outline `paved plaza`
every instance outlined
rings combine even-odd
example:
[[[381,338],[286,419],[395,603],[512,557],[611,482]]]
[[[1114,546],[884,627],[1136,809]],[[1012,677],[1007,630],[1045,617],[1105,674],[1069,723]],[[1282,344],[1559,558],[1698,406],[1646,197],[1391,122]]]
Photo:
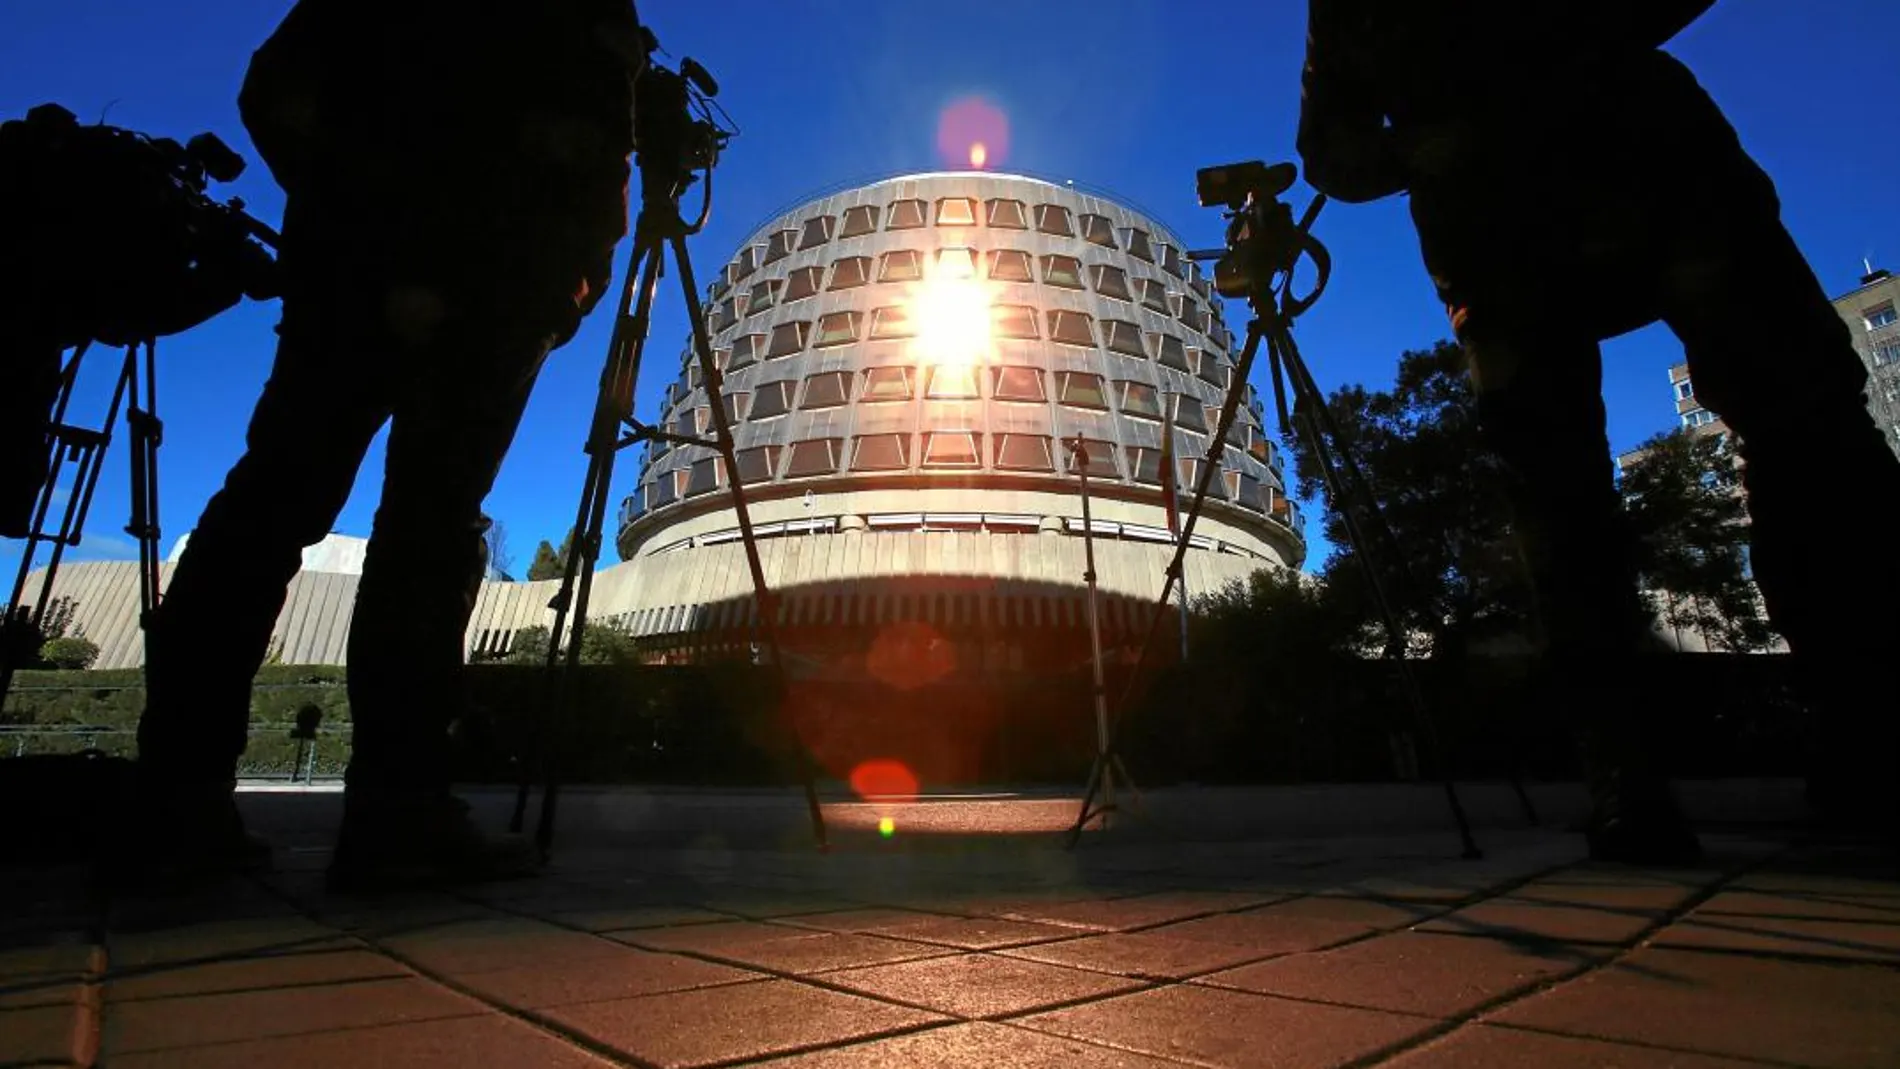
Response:
[[[0,1064],[134,1067],[525,1066],[1025,1067],[1334,1066],[1674,1069],[1763,1066],[1889,1069],[1900,1064],[1900,871],[1871,847],[1730,823],[1707,835],[1707,862],[1687,870],[1591,865],[1557,795],[1539,794],[1545,826],[1530,829],[1494,800],[1477,800],[1485,857],[1467,862],[1424,793],[1347,788],[1286,792],[1157,791],[1155,826],[1130,820],[1065,852],[1056,831],[1074,809],[1064,798],[968,797],[931,803],[831,805],[834,849],[812,850],[795,794],[571,794],[555,861],[541,878],[466,891],[347,897],[326,893],[321,875],[340,798],[333,794],[246,794],[245,810],[278,847],[272,875],[133,895],[90,894],[69,870],[9,871],[0,900]],[[1382,832],[1338,815],[1384,807],[1413,814]],[[1213,817],[1252,798],[1251,812],[1305,814],[1280,824]],[[498,822],[508,799],[484,794],[479,812]],[[1180,818],[1204,809],[1210,816],[1183,832]]]

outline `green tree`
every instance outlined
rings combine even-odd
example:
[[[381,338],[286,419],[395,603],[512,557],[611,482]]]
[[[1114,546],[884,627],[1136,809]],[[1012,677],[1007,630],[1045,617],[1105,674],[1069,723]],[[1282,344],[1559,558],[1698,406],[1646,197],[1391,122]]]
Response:
[[[1512,539],[1502,462],[1480,440],[1475,395],[1468,380],[1464,353],[1456,343],[1441,341],[1431,348],[1402,354],[1393,388],[1380,392],[1352,384],[1332,392],[1326,404],[1342,435],[1336,447],[1356,459],[1405,557],[1402,568],[1375,541],[1372,554],[1395,612],[1406,631],[1425,640],[1418,652],[1453,657],[1482,635],[1522,630],[1529,604],[1524,574]],[[1338,502],[1327,496],[1323,533],[1335,549],[1321,568],[1330,599],[1361,620],[1376,621],[1375,603]],[[1323,490],[1322,466],[1302,436],[1288,442],[1301,495],[1311,496]],[[1362,515],[1362,529],[1371,537],[1370,517]]]
[[[574,530],[570,528],[557,550],[546,540],[539,542],[526,577],[531,581],[551,579],[560,579],[563,575],[566,561],[573,549]]]
[[[1697,434],[1681,428],[1646,440],[1624,466],[1620,487],[1637,545],[1637,561],[1643,584],[1657,603],[1663,623],[1677,631],[1698,631],[1713,648],[1739,652],[1764,649],[1774,638],[1747,567],[1749,531],[1733,444],[1726,435]]]
[[[622,664],[636,662],[637,650],[631,637],[610,627],[590,623],[585,630],[581,641],[580,662],[584,664]],[[517,631],[506,655],[502,659],[502,663],[535,665],[544,663],[549,640],[549,629],[538,625]]]

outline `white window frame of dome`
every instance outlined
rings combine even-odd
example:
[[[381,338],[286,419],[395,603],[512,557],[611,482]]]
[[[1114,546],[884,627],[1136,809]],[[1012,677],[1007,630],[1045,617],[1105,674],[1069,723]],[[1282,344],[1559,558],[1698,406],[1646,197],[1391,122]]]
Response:
[[[800,231],[796,228],[787,227],[773,232],[767,241],[765,254],[761,266],[772,264],[789,256],[796,250]]]
[[[1050,435],[1022,432],[1003,432],[994,435],[993,467],[1000,471],[1044,472],[1056,472],[1055,451]],[[1005,455],[1014,439],[1032,439],[1039,443],[1043,461],[1042,465],[1028,466],[1004,462]],[[1033,529],[1039,528],[1039,519],[1031,516],[1013,517],[992,517],[986,517],[986,524],[993,526],[1009,526],[1008,521],[1013,519],[1021,521],[1017,526]]]
[[[1034,206],[1033,229],[1040,233],[1061,237],[1075,237],[1076,233],[1073,216],[1069,208],[1063,205],[1048,203],[1041,203]],[[1059,228],[1049,226],[1045,221],[1050,212],[1061,223]]]
[[[1132,301],[1132,291],[1128,288],[1127,272],[1119,266],[1102,263],[1095,263],[1088,266],[1087,270],[1090,289],[1100,296],[1115,300]],[[1104,287],[1104,280],[1115,278],[1115,287],[1119,289],[1119,294]]]
[[[925,522],[923,513],[886,513],[866,516],[867,527],[886,529],[908,529],[921,527]]]
[[[1047,388],[1043,375],[1042,369],[1031,365],[995,365],[990,368],[991,372],[991,399],[998,402],[1023,404],[1034,403],[1046,403],[1048,398]],[[1027,379],[1035,384],[1035,397],[1013,396],[1006,396],[1001,389],[1005,372],[1027,373]]]
[[[847,207],[840,222],[839,231],[839,238],[857,237],[877,232],[882,220],[882,212],[880,206],[867,204]],[[868,223],[865,228],[854,230],[850,225],[854,213],[861,213]]]
[[[984,278],[993,281],[1032,283],[1035,278],[1032,255],[1025,250],[1013,249],[991,249],[984,255]],[[1007,277],[999,276],[997,266],[1004,261],[1004,257],[1009,257],[1009,263],[1020,263],[1022,270],[1020,277]]]
[[[1137,278],[1138,301],[1142,306],[1163,314],[1171,315],[1173,310],[1166,283],[1159,279],[1149,278]]]
[[[1150,357],[1143,334],[1138,324],[1126,320],[1102,319],[1101,323],[1102,329],[1102,347],[1108,351],[1146,359]]]
[[[806,320],[795,320],[775,324],[772,328],[764,357],[765,360],[787,359],[802,353],[808,348],[811,338],[811,322]],[[781,349],[778,343],[781,335],[788,330],[797,338],[797,345],[788,349]]]
[[[956,364],[937,364],[930,367],[925,396],[929,400],[974,400],[980,398],[980,386],[976,366],[957,362]],[[968,392],[943,392],[939,382],[947,377],[951,380],[943,385],[947,387],[960,387],[967,382]]]
[[[1108,217],[1095,213],[1084,213],[1077,218],[1077,235],[1084,241],[1106,248],[1119,249],[1117,242],[1113,220]],[[1090,231],[1095,231],[1108,240],[1098,240]],[[1098,227],[1092,225],[1090,220],[1098,220],[1102,225]]]
[[[1058,405],[1089,411],[1107,411],[1109,407],[1109,397],[1104,377],[1096,372],[1077,369],[1060,369],[1055,372],[1057,377],[1056,390],[1056,401]],[[1100,405],[1070,398],[1070,383],[1077,381],[1077,377],[1095,380],[1097,394],[1101,397]]]
[[[779,302],[783,306],[814,296],[821,290],[825,269],[821,266],[813,265],[788,272]],[[802,280],[808,281],[810,287],[802,292],[797,291],[797,283]]]
[[[877,473],[908,470],[911,466],[911,435],[907,432],[874,432],[853,437],[848,469],[851,473]],[[897,444],[898,459],[896,464],[867,468],[861,467],[860,463],[866,444],[874,440],[880,445],[893,441]]]
[[[902,403],[914,400],[915,390],[912,375],[913,368],[907,365],[886,365],[864,369],[864,385],[858,392],[858,404]],[[896,377],[904,384],[904,393],[903,397],[872,397],[872,384],[874,379]]]
[[[1043,284],[1060,288],[1080,291],[1087,287],[1087,276],[1086,269],[1079,258],[1065,254],[1052,253],[1040,256],[1041,280]],[[1071,274],[1073,282],[1052,278],[1052,266],[1058,259],[1073,267]]]
[[[1035,515],[1021,514],[984,514],[983,521],[986,528],[1001,531],[1035,531],[1040,529],[1041,518]]]
[[[978,260],[975,249],[961,246],[939,248],[936,258],[937,270],[940,277],[962,280],[977,278]]]
[[[837,218],[830,215],[820,215],[808,219],[800,226],[797,251],[802,251],[829,243],[835,235]],[[812,240],[813,228],[815,224],[818,228],[819,240]]]
[[[1120,535],[1128,540],[1164,544],[1176,544],[1176,539],[1167,529],[1128,523],[1122,523]]]
[[[1094,519],[1086,522],[1081,517],[1063,517],[1064,529],[1069,534],[1081,534],[1085,529],[1097,536],[1118,537],[1123,529],[1119,522]]]
[[[918,466],[926,470],[974,470],[981,467],[983,458],[982,432],[971,430],[935,430],[925,432]],[[959,454],[959,459],[954,461],[932,460],[939,440],[961,439],[969,447],[966,454]],[[968,460],[960,459],[967,454]]]
[[[1004,304],[992,304],[992,331],[994,337],[1006,339],[1034,340],[1038,338],[1036,309],[1028,305]]]
[[[876,264],[870,256],[846,256],[833,261],[826,291],[834,291],[852,289],[872,283],[876,276]],[[857,269],[857,279],[840,285],[840,268],[847,264],[853,264]]]
[[[816,322],[811,341],[811,348],[815,350],[851,344],[857,342],[862,331],[862,313],[856,310],[844,309],[822,314]],[[847,336],[828,339],[827,323],[835,323],[841,317],[850,328]]]
[[[938,199],[935,207],[934,218],[935,226],[973,227],[977,224],[976,204],[975,198],[967,197],[946,197]],[[952,203],[962,206],[962,212],[953,218],[945,218]]]
[[[985,225],[991,228],[1025,230],[1029,229],[1029,215],[1026,204],[1019,199],[998,197],[989,199],[984,202],[984,215]],[[1002,205],[1009,205],[1013,207],[1015,221],[998,222],[998,208]]]
[[[930,513],[923,516],[922,528],[928,531],[955,531],[972,532],[980,530],[983,525],[983,516],[979,513]]]
[[[1096,344],[1093,317],[1084,312],[1061,309],[1049,309],[1046,313],[1049,340],[1055,343],[1085,348],[1094,348]],[[1061,326],[1070,316],[1080,320],[1088,337],[1086,341],[1076,340],[1064,337]]]
[[[1115,380],[1115,385],[1122,387],[1115,395],[1117,411],[1125,417],[1160,422],[1163,417],[1162,403],[1163,395],[1155,385],[1137,380]],[[1128,407],[1129,387],[1139,387],[1146,390],[1154,404],[1154,412],[1138,411]]]
[[[928,225],[930,213],[928,204],[920,198],[900,198],[891,202],[889,209],[885,214],[885,231],[895,231],[921,228]],[[897,218],[899,205],[917,205],[918,222],[899,224]]]
[[[869,340],[892,340],[915,337],[915,323],[907,307],[902,305],[889,305],[873,309],[870,330],[868,336]]]
[[[851,384],[854,377],[850,371],[834,371],[814,373],[805,377],[800,389],[800,410],[821,411],[848,405],[853,401]],[[815,406],[810,403],[810,392],[815,379],[834,376],[842,383],[842,399],[835,401],[829,401]]]
[[[923,277],[923,259],[920,251],[913,249],[895,249],[883,253],[879,260],[876,282],[885,283],[920,281]],[[892,264],[901,258],[907,258],[914,272],[904,277],[893,276]]]

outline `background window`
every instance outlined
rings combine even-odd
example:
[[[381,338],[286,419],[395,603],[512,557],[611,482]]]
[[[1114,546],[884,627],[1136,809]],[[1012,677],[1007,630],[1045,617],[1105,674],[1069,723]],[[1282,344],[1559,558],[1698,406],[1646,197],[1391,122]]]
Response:
[[[978,397],[978,391],[975,368],[967,365],[941,365],[931,368],[926,394],[927,398],[940,400],[971,399]]]
[[[871,260],[867,257],[848,257],[836,261],[833,266],[830,290],[841,290],[866,284],[870,279]]]
[[[839,371],[809,376],[805,381],[804,409],[818,409],[838,406],[850,401],[850,373]]]
[[[1693,391],[1692,382],[1687,379],[1676,384],[1676,397],[1680,399],[1689,399],[1693,397]]]
[[[782,416],[789,412],[796,384],[792,379],[760,385],[757,389],[749,416],[749,420],[756,421]]]
[[[750,484],[770,481],[776,471],[782,450],[778,445],[763,445],[740,450],[735,454],[736,468],[741,484]]]
[[[1132,479],[1137,482],[1158,485],[1161,481],[1161,450],[1157,448],[1145,448],[1133,446],[1126,446],[1125,453]]]
[[[965,248],[946,248],[939,250],[937,262],[939,277],[958,279],[973,279],[976,273],[975,251]]]
[[[974,468],[980,465],[980,456],[977,432],[931,432],[924,435],[924,448],[921,466],[927,469]]]
[[[1129,254],[1150,263],[1154,262],[1154,255],[1148,233],[1144,230],[1137,228],[1130,228],[1123,231],[1124,246]]]
[[[1076,371],[1058,371],[1057,375],[1058,391],[1057,399],[1060,404],[1091,409],[1103,409],[1107,407],[1101,376],[1092,373]]]
[[[1063,255],[1046,255],[1042,259],[1043,280],[1045,284],[1074,289],[1081,289],[1083,285],[1081,274],[1081,264],[1076,258]]]
[[[1003,434],[996,440],[994,465],[999,469],[1050,472],[1054,470],[1051,440],[1045,436],[1025,434]]]
[[[1074,236],[1069,210],[1063,206],[1051,204],[1042,204],[1035,207],[1036,229],[1042,233],[1065,237]]]
[[[666,472],[660,474],[649,486],[646,498],[650,510],[673,503],[679,498],[677,472]]]
[[[895,250],[884,255],[879,277],[880,283],[916,281],[922,278],[921,256],[917,250]]]
[[[879,471],[902,470],[908,467],[907,448],[908,435],[898,434],[875,434],[862,436],[855,440],[855,447],[850,467],[851,471]]]
[[[1199,305],[1184,293],[1180,300],[1180,307],[1177,317],[1179,321],[1195,331],[1204,333],[1208,325],[1206,313]]]
[[[987,202],[987,225],[994,228],[1026,229],[1027,223],[1024,202],[1011,199],[994,199]]]
[[[1163,314],[1171,314],[1172,310],[1165,284],[1158,279],[1143,279],[1138,282],[1140,304]]]
[[[923,227],[925,220],[925,206],[923,200],[913,199],[893,201],[890,208],[887,230],[897,230]]]
[[[1121,473],[1117,458],[1118,451],[1114,443],[1097,439],[1083,439],[1083,445],[1087,460],[1087,473],[1093,477],[1120,478]],[[1075,454],[1065,439],[1059,448],[1063,456],[1064,470],[1072,474],[1078,471]]]
[[[813,248],[831,241],[836,219],[830,216],[819,216],[806,221],[803,227],[798,246],[800,250]]]
[[[1228,384],[1228,368],[1221,362],[1216,353],[1202,350],[1199,354],[1199,365],[1197,375],[1202,380],[1225,391]]]
[[[1080,217],[1081,236],[1089,242],[1110,248],[1117,248],[1112,222],[1107,217],[1091,214],[1085,214]]]
[[[1174,425],[1182,429],[1206,433],[1208,429],[1205,408],[1196,397],[1185,394],[1178,394],[1173,396],[1174,410]]]
[[[1094,337],[1090,317],[1082,313],[1063,310],[1052,310],[1047,313],[1049,326],[1048,338],[1055,341],[1080,346],[1094,346]]]
[[[883,340],[909,337],[914,334],[915,330],[908,308],[904,306],[887,306],[874,310],[870,335],[871,340]]]
[[[777,293],[783,284],[783,280],[775,279],[764,279],[754,284],[749,295],[748,316],[769,308],[775,303]]]
[[[1090,265],[1089,272],[1092,287],[1098,294],[1122,300],[1130,300],[1131,296],[1125,273],[1121,268],[1104,264]]]
[[[987,277],[993,281],[1026,282],[1032,281],[1029,253],[1018,250],[993,250],[987,256]]]
[[[1168,334],[1154,334],[1150,339],[1156,346],[1156,359],[1161,365],[1192,374],[1194,369],[1185,347],[1179,338]]]
[[[822,279],[823,267],[813,266],[792,271],[786,281],[781,300],[783,304],[813,296],[818,290]]]
[[[721,303],[712,315],[711,332],[716,333],[736,324],[743,315],[749,298],[745,295],[738,295]]]
[[[1103,346],[1111,351],[1127,355],[1144,357],[1148,355],[1143,343],[1141,331],[1135,323],[1118,320],[1102,320]]]
[[[799,236],[799,231],[795,229],[784,229],[775,232],[770,238],[766,248],[764,263],[769,264],[782,259],[791,254],[795,247]]]
[[[1135,381],[1125,380],[1118,383],[1120,412],[1125,416],[1160,420],[1162,415],[1157,392],[1153,385]]]
[[[867,369],[865,373],[865,386],[860,398],[861,402],[907,401],[911,399],[910,368],[902,366],[888,366]]]
[[[1864,313],[1867,329],[1872,330],[1893,325],[1900,320],[1900,313],[1896,313],[1896,307],[1893,301],[1887,301],[1873,307],[1865,309]]]
[[[814,348],[820,348],[851,343],[857,340],[859,329],[860,313],[852,311],[840,311],[825,314],[818,321],[817,335],[813,343]]]
[[[747,334],[734,339],[731,361],[725,371],[732,372],[749,366],[758,360],[764,351],[766,336],[762,334]]]
[[[689,498],[711,492],[720,488],[724,483],[721,470],[723,466],[719,457],[708,457],[694,462],[690,467],[685,494]]]
[[[809,334],[810,323],[806,321],[795,321],[779,324],[773,327],[765,355],[766,359],[775,359],[787,357],[802,351],[805,347]]]
[[[739,256],[734,265],[732,280],[736,282],[748,276],[760,266],[761,255],[763,250],[761,246],[748,246]]]
[[[938,201],[936,223],[940,226],[974,226],[976,222],[975,201],[969,198],[945,198]]]
[[[1182,277],[1184,273],[1183,261],[1179,251],[1174,245],[1166,243],[1160,243],[1158,247],[1160,255],[1160,263],[1163,269],[1178,277]]]
[[[844,215],[840,236],[846,238],[855,237],[874,232],[878,228],[879,208],[874,205],[861,205],[848,208]]]
[[[1001,401],[1043,402],[1046,398],[1041,370],[1033,367],[1007,366],[993,368],[992,399]]]
[[[834,438],[800,440],[791,446],[791,454],[785,473],[786,478],[809,477],[834,474],[837,469],[843,440]]]
[[[992,307],[993,332],[996,337],[1018,339],[1033,339],[1037,337],[1035,308],[1021,305],[996,305]]]

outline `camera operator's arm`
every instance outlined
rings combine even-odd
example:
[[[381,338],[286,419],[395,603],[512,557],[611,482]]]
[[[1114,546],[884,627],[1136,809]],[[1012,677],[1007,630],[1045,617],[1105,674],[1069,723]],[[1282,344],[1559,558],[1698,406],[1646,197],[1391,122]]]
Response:
[[[1341,5],[1333,0],[1310,0],[1306,59],[1302,75],[1302,103],[1297,142],[1307,182],[1332,198],[1351,203],[1371,201],[1402,191],[1407,185],[1401,151],[1373,88],[1346,53],[1351,37],[1350,27],[1341,25]]]

